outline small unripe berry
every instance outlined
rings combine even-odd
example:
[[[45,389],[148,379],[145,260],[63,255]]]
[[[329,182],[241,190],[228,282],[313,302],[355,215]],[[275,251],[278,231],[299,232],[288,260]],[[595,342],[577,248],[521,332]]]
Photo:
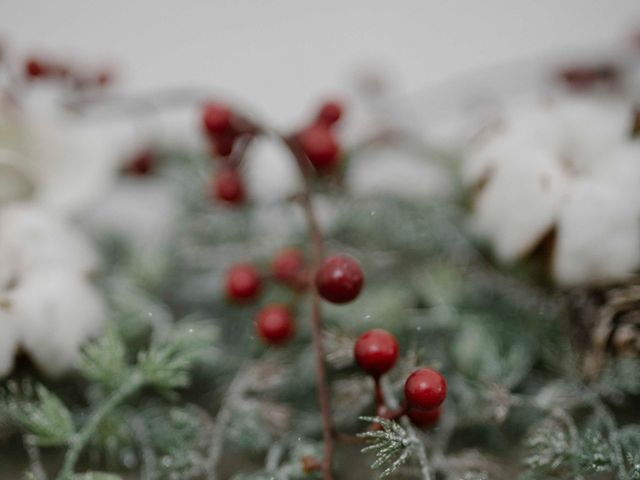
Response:
[[[155,164],[155,157],[153,151],[148,149],[144,149],[135,154],[124,167],[125,173],[135,176],[145,176],[150,174],[154,170]]]
[[[304,254],[299,250],[295,248],[288,248],[279,252],[273,260],[271,266],[271,270],[274,277],[277,281],[297,289],[305,289],[308,283],[307,272],[305,266]]]
[[[360,368],[371,375],[377,377],[389,371],[396,364],[399,349],[397,341],[394,336],[385,330],[381,329],[373,329],[362,334],[357,340],[354,347],[354,353],[355,359]]]
[[[315,281],[316,287],[320,295],[326,300],[333,303],[340,304],[349,302],[355,299],[359,294],[364,282],[364,275],[362,269],[357,261],[351,257],[344,255],[334,255],[324,260],[316,274]]]
[[[317,120],[318,122],[329,126],[334,124],[341,118],[343,109],[341,104],[335,101],[327,101],[321,108],[319,112]]]
[[[440,373],[434,370],[426,368],[422,368],[415,371],[407,378],[404,388],[405,398],[410,408],[425,410],[430,410],[439,407],[446,398],[447,386],[445,379]]]
[[[243,179],[241,175],[236,169],[228,168],[221,168],[215,175],[213,179],[212,192],[214,197],[219,200],[234,205],[238,205],[243,203],[246,198],[246,193]]]
[[[228,299],[235,301],[246,301],[254,299],[259,293],[261,286],[261,280],[258,272],[254,266],[246,263],[233,265],[226,273],[225,286],[225,292]]]
[[[442,414],[443,407],[438,407],[428,410],[423,410],[414,408],[410,408],[407,413],[407,415],[413,424],[419,427],[423,428],[427,428],[436,424],[437,424]]]
[[[232,127],[231,123],[232,117],[232,112],[227,106],[219,103],[210,102],[204,105],[203,109],[202,118],[203,126],[205,130],[209,135],[214,136],[222,134],[229,131]]]
[[[286,306],[277,304],[273,304],[267,306],[259,311],[256,321],[256,330],[258,335],[268,344],[281,344],[290,338],[294,332],[294,320],[292,315]]]
[[[321,124],[317,124],[309,127],[299,134],[299,141],[302,149],[313,166],[319,170],[326,170],[330,169],[336,165],[339,159],[339,146],[334,134],[326,125]]]

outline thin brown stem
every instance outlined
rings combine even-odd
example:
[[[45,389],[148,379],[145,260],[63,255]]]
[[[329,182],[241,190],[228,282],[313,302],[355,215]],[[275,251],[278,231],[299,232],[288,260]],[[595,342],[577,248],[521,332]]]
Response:
[[[332,480],[333,438],[329,394],[325,362],[325,355],[322,337],[322,322],[320,297],[313,283],[310,287],[312,305],[311,318],[311,329],[314,349],[318,397],[322,418],[324,449],[324,457],[322,463],[323,480]],[[320,226],[312,204],[311,177],[313,170],[306,157],[292,137],[282,137],[297,162],[303,181],[304,190],[299,197],[299,200],[304,212],[312,242],[312,254],[311,271],[316,272],[324,257],[324,243]]]

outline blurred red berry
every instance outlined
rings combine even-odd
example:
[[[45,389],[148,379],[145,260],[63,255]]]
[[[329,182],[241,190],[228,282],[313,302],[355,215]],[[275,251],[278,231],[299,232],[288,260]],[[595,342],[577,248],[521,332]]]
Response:
[[[244,181],[239,171],[236,169],[224,167],[218,170],[213,179],[213,194],[216,199],[231,204],[238,205],[244,203],[246,196]]]
[[[112,83],[113,77],[110,71],[106,70],[102,70],[102,71],[98,73],[96,77],[96,81],[98,86],[103,87],[107,86]]]
[[[146,149],[138,152],[128,161],[124,168],[125,173],[136,176],[146,176],[153,172],[156,163],[155,156],[152,150]]]
[[[327,101],[321,108],[319,112],[317,120],[318,122],[328,126],[332,125],[335,123],[341,118],[343,111],[342,105],[338,102],[334,101]]]
[[[364,282],[364,275],[362,269],[357,261],[351,257],[344,255],[334,255],[324,260],[316,274],[315,281],[316,287],[320,295],[326,300],[333,303],[340,304],[349,302],[355,299],[359,294]]]
[[[246,301],[254,299],[258,294],[261,288],[261,280],[258,271],[252,264],[241,263],[233,266],[226,272],[225,285],[225,292],[228,299],[235,301]]]
[[[407,379],[404,386],[405,398],[410,408],[425,410],[430,410],[436,408],[442,404],[446,397],[447,389],[447,385],[443,376],[438,372],[434,370],[426,368],[422,368],[413,372]]]
[[[44,60],[33,57],[30,57],[25,61],[24,68],[25,75],[29,78],[33,79],[46,77],[51,73],[49,65]]]
[[[203,109],[202,118],[203,126],[205,130],[209,135],[214,136],[229,132],[232,128],[232,112],[227,106],[219,103],[210,102],[204,105]]]
[[[257,317],[256,324],[256,330],[258,334],[266,343],[273,344],[281,344],[290,338],[294,332],[294,319],[288,308],[282,305],[277,304],[273,304],[267,306],[260,310]]]
[[[330,169],[336,165],[339,159],[340,148],[334,134],[327,125],[317,124],[306,129],[299,134],[299,141],[302,149],[314,167],[320,170],[326,170]]]
[[[271,270],[274,277],[277,281],[288,285],[297,289],[304,289],[307,285],[307,272],[305,266],[304,254],[299,250],[295,248],[288,248],[279,252],[273,260],[271,266]]]
[[[570,88],[574,90],[582,91],[590,89],[600,85],[614,86],[618,82],[620,75],[619,68],[614,65],[606,64],[576,66],[565,69],[559,73],[560,79]]]
[[[395,364],[397,360],[399,349],[397,341],[394,336],[385,330],[381,329],[373,329],[362,334],[357,340],[354,347],[354,354],[356,362],[362,370],[375,377],[377,377],[389,371]]]
[[[423,410],[414,408],[410,408],[407,413],[407,415],[413,424],[419,427],[423,428],[427,428],[433,426],[437,424],[443,412],[443,407],[438,407],[428,410]]]

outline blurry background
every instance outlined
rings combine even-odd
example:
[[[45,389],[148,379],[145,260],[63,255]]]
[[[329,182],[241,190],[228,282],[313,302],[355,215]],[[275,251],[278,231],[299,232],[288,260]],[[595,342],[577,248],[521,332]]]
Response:
[[[640,3],[636,0],[520,0],[464,1],[418,0],[394,2],[365,0],[309,2],[294,0],[192,0],[179,2],[168,0],[138,0],[130,2],[66,0],[1,0],[0,5],[0,34],[21,52],[63,52],[88,62],[110,60],[118,67],[121,83],[128,91],[147,91],[154,88],[189,85],[210,87],[243,100],[274,120],[288,124],[299,118],[319,96],[346,88],[353,79],[355,69],[375,67],[391,73],[396,88],[403,93],[415,93],[466,73],[522,59],[546,58],[550,54],[608,47],[630,33],[640,24]]]

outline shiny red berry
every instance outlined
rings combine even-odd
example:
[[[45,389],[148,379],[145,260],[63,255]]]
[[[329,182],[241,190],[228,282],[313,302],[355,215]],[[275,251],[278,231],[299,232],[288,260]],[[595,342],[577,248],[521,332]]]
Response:
[[[233,265],[226,273],[225,286],[225,292],[228,299],[236,301],[245,301],[253,299],[257,296],[261,288],[261,280],[258,272],[254,266],[246,263]]]
[[[232,112],[227,106],[219,103],[210,102],[204,105],[202,116],[203,127],[208,134],[212,136],[220,135],[229,131],[232,129]]]
[[[340,304],[349,302],[355,299],[359,294],[364,282],[364,275],[362,269],[357,261],[351,257],[344,255],[334,255],[324,260],[316,274],[315,281],[316,287],[320,295],[326,300],[330,302]]]
[[[436,408],[442,404],[446,397],[447,389],[447,385],[443,376],[438,372],[434,370],[426,368],[422,368],[413,372],[407,379],[404,386],[405,398],[410,408],[425,410],[430,410]]]
[[[357,340],[354,347],[354,353],[355,359],[360,368],[371,375],[377,377],[389,371],[396,364],[399,349],[397,341],[394,336],[385,330],[381,329],[373,329],[362,334]]]
[[[280,344],[286,341],[293,335],[295,327],[293,316],[287,307],[277,304],[273,304],[267,306],[259,311],[256,321],[256,329],[257,333],[266,343],[273,344]]]
[[[318,115],[317,122],[327,125],[332,125],[338,121],[341,118],[343,110],[341,104],[335,101],[327,101],[321,108]]]
[[[212,192],[214,197],[219,200],[234,205],[238,205],[243,203],[246,198],[246,193],[243,178],[238,170],[230,168],[222,168],[218,170],[213,179]]]
[[[338,163],[340,151],[338,143],[333,132],[325,124],[316,124],[306,129],[299,134],[299,141],[302,149],[307,156],[312,165],[319,170],[327,170],[332,168]]]
[[[277,281],[298,289],[302,289],[306,288],[308,282],[307,277],[307,272],[305,266],[305,260],[303,252],[295,248],[287,248],[279,252],[274,258],[271,265],[271,269],[273,276]]]
[[[144,149],[135,154],[127,163],[124,169],[126,174],[137,176],[145,176],[150,174],[154,169],[156,161],[153,151],[146,149]]]
[[[438,423],[443,411],[443,407],[438,407],[428,410],[424,410],[412,408],[408,409],[407,415],[413,424],[419,427],[423,428],[427,428],[433,426]]]

